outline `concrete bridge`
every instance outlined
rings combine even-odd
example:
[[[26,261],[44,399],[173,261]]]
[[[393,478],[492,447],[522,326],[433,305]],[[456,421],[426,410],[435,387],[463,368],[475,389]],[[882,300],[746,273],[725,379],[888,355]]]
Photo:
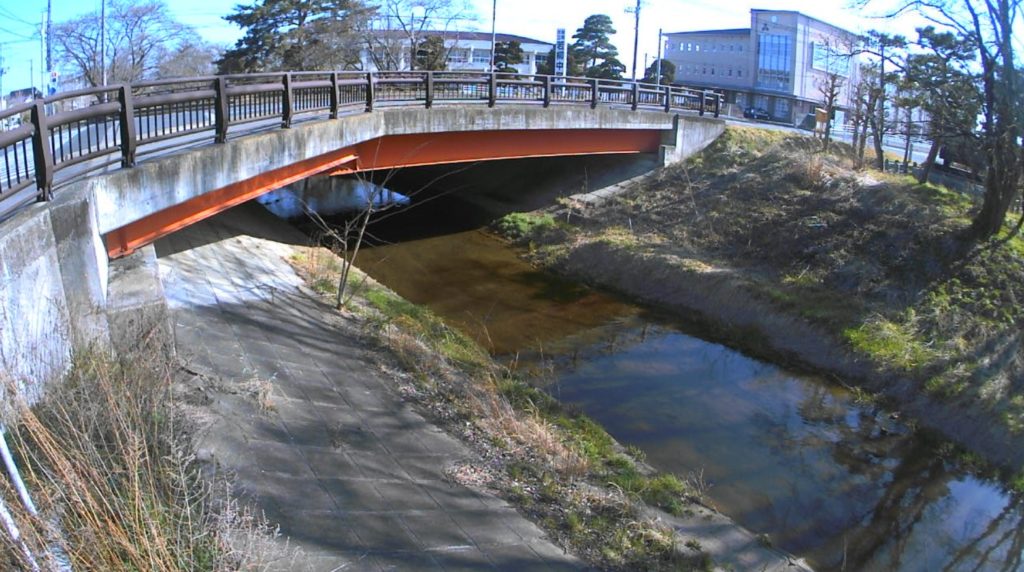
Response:
[[[0,365],[30,393],[67,371],[73,348],[110,341],[109,262],[165,235],[269,191],[313,175],[337,175],[421,165],[515,158],[616,153],[658,153],[664,164],[681,160],[712,142],[724,128],[717,94],[672,87],[589,79],[436,72],[350,74],[309,72],[169,80],[67,93],[0,112],[0,151]]]

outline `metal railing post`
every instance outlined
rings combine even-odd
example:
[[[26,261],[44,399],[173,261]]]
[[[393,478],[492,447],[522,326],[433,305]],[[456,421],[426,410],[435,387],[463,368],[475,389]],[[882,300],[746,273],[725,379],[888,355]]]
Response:
[[[366,77],[366,101],[365,112],[372,112],[374,104],[374,89],[373,72],[367,72]]]
[[[543,78],[543,107],[548,108],[551,103],[551,76],[545,75]]]
[[[425,107],[428,109],[432,107],[434,96],[434,76],[432,71],[427,71],[425,74]]]
[[[283,77],[283,89],[282,112],[282,128],[290,128],[294,114],[294,101],[292,85],[291,74],[286,72]]]
[[[216,130],[215,143],[226,143],[230,118],[229,111],[229,96],[227,90],[227,80],[223,77],[217,77],[215,84],[215,124]]]
[[[51,199],[54,166],[53,159],[49,143],[49,132],[46,120],[45,108],[41,99],[36,99],[31,111],[31,121],[35,130],[32,140],[36,181],[39,192],[38,201],[47,201]]]
[[[701,116],[705,115],[706,107],[706,100],[707,94],[703,89],[700,93],[700,97],[699,114]]]
[[[664,103],[664,111],[667,113],[671,112],[672,102],[672,90],[671,86],[665,86],[664,91],[665,102]]]
[[[599,101],[599,80],[595,78],[591,80],[591,96],[590,107],[595,110]]]
[[[489,86],[488,107],[494,107],[496,103],[497,99],[497,73],[492,71],[489,77]]]
[[[634,112],[638,109],[640,93],[640,88],[638,82],[633,82],[632,89],[632,96],[631,108]]]
[[[721,104],[722,98],[721,94],[716,94],[715,98],[714,113],[714,118],[718,118],[720,115]]]
[[[331,90],[330,97],[330,119],[337,119],[339,116],[339,94],[338,73],[330,73]]]
[[[120,112],[119,116],[122,158],[121,163],[122,167],[131,167],[135,165],[135,157],[137,145],[136,128],[135,124],[133,99],[130,85],[125,84],[119,88],[119,94]]]

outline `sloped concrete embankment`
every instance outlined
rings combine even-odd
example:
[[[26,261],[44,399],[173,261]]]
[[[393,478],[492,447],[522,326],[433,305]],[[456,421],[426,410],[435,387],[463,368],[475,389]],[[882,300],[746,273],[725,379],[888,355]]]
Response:
[[[552,269],[594,285],[615,290],[641,302],[665,308],[694,321],[705,328],[713,338],[774,362],[824,375],[841,383],[847,382],[890,398],[903,412],[918,420],[920,425],[933,430],[994,462],[1018,470],[1024,465],[1024,448],[1013,446],[1015,439],[1004,428],[991,422],[991,413],[966,404],[937,401],[922,393],[919,384],[908,378],[880,371],[875,364],[852,355],[833,337],[799,318],[780,311],[769,301],[759,296],[751,279],[729,269],[711,268],[677,256],[649,254],[598,240],[572,248]]]

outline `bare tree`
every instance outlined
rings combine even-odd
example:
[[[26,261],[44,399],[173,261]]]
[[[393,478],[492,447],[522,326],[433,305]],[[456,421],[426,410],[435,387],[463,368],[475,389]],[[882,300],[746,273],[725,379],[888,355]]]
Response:
[[[110,82],[115,83],[139,81],[157,75],[160,65],[184,42],[196,34],[192,29],[172,19],[168,9],[162,1],[133,2],[129,0],[111,0],[108,5],[106,27],[107,45],[105,49],[107,73]],[[53,26],[52,36],[58,61],[74,69],[74,74],[90,86],[100,86],[104,75],[101,61],[100,38],[100,13],[92,12]]]
[[[851,73],[851,60],[853,52],[853,46],[848,42],[843,42],[829,37],[820,43],[823,53],[822,74],[816,78],[816,85],[819,93],[822,97],[822,103],[826,112],[826,120],[823,135],[823,150],[828,151],[831,140],[832,121],[836,111],[840,106],[840,98],[848,80],[847,75]]]
[[[359,175],[359,179],[370,191],[364,195],[362,205],[355,211],[355,215],[338,224],[331,224],[307,204],[303,203],[304,212],[329,242],[331,250],[341,258],[341,268],[339,272],[335,304],[338,309],[344,308],[358,292],[348,288],[352,269],[356,264],[359,253],[370,234],[368,230],[373,223],[382,221],[396,213],[388,212],[401,204],[392,199],[388,186],[400,169],[391,169],[384,173],[382,179],[374,180]],[[410,201],[422,193],[433,189],[444,179],[475,167],[479,163],[468,163],[449,171],[445,172],[433,178],[405,195]],[[421,204],[460,190],[452,187],[419,202]]]
[[[156,75],[161,78],[190,77],[212,75],[216,70],[215,62],[221,55],[222,49],[214,45],[200,41],[185,41],[166,53],[164,58],[159,62]]]

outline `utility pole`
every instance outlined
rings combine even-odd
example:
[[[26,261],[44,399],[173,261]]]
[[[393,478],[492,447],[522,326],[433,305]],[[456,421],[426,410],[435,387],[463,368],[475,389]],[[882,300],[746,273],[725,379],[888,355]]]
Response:
[[[49,72],[53,71],[52,58],[52,41],[51,37],[52,25],[52,0],[48,0],[47,5],[46,28],[45,34],[46,36],[46,63],[47,71]]]
[[[40,70],[40,90],[43,97],[47,95],[45,62],[45,58],[47,39],[48,26],[47,19],[47,13],[43,11],[40,29],[40,59],[41,63]]]
[[[491,43],[490,62],[489,71],[492,72],[496,71],[494,61],[495,63],[496,39],[496,8],[497,0],[493,0],[492,5],[492,26]]]
[[[4,43],[0,43],[0,110],[4,110],[7,106],[6,104],[7,100],[6,95],[3,89],[3,78],[7,71],[7,69],[4,65],[4,59],[2,53]]]
[[[656,85],[660,87],[660,83],[662,74],[662,51],[663,47],[662,32],[662,28],[659,28],[658,37],[658,44],[656,64]]]
[[[105,87],[107,84],[107,73],[105,52],[106,46],[106,19],[105,15],[106,11],[106,0],[101,0],[100,42],[100,64],[102,76],[102,83],[101,85]]]
[[[625,12],[634,14],[635,18],[634,35],[634,44],[632,64],[632,81],[636,81],[637,77],[636,73],[637,69],[637,58],[639,34],[639,27],[641,7],[642,0],[637,0],[636,3],[635,8],[627,8]]]

